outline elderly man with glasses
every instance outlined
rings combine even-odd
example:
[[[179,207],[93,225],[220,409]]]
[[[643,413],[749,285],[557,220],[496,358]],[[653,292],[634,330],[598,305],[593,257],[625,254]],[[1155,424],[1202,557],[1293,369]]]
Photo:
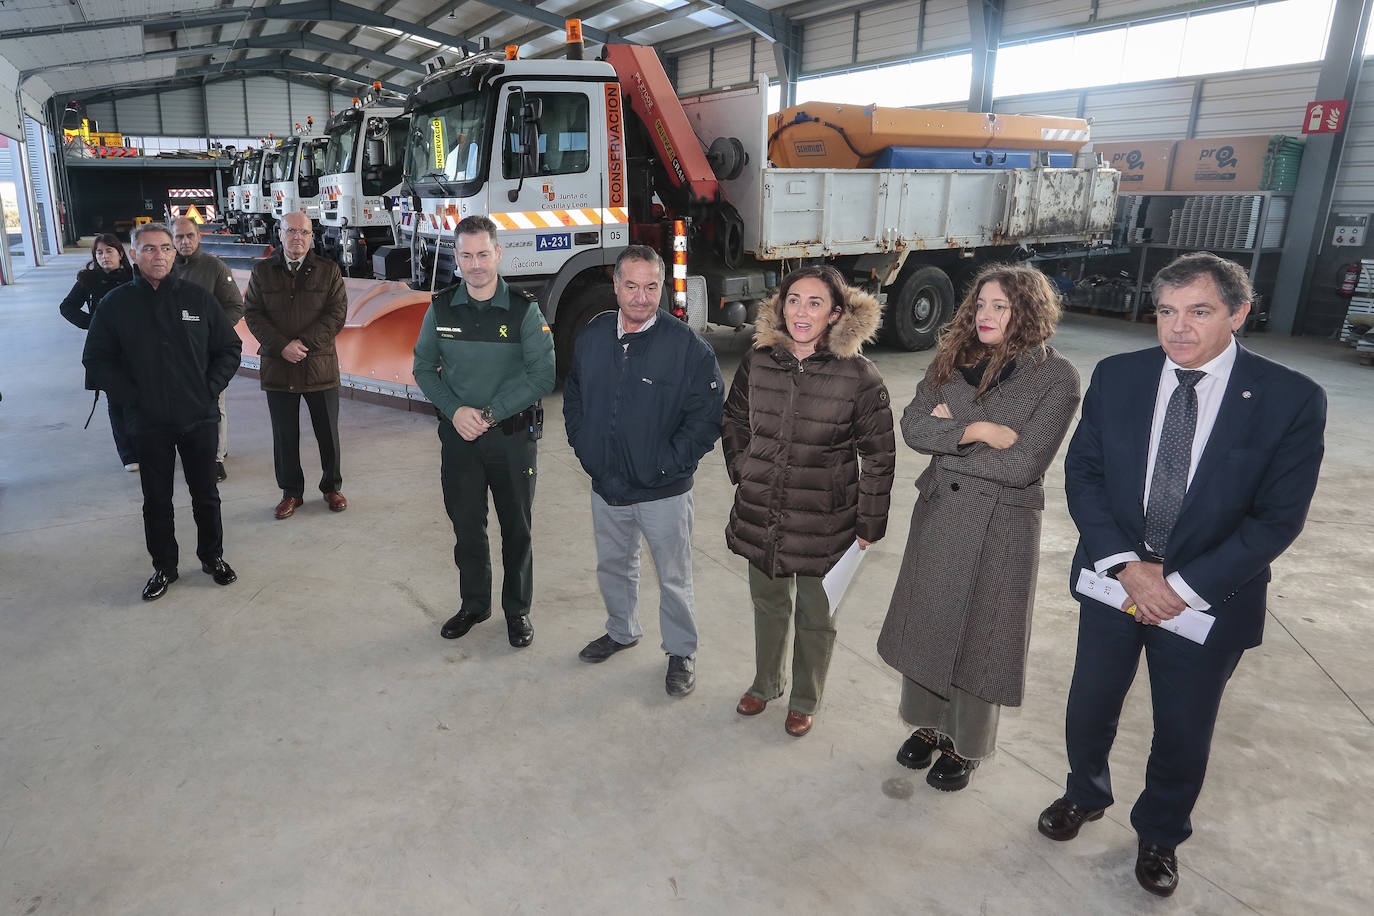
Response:
[[[172,494],[176,457],[179,452],[198,534],[197,553],[203,569],[220,586],[236,581],[236,574],[223,558],[223,539],[215,460],[219,414],[216,400],[238,368],[242,344],[215,298],[200,286],[170,276],[175,252],[172,233],[165,225],[149,223],[134,230],[130,252],[137,270],[134,280],[108,293],[93,316],[83,356],[87,389],[106,391],[111,403],[126,408],[139,462],[146,544],[155,570],[141,594],[145,601],[159,600],[178,577],[178,546],[175,538]]]
[[[304,477],[300,459],[300,402],[304,398],[319,449],[322,469],[319,487],[330,510],[338,513],[347,509],[347,501],[340,491],[342,481],[338,422],[341,377],[334,343],[346,319],[347,296],[338,265],[312,252],[313,233],[310,220],[303,212],[285,214],[279,232],[282,248],[254,266],[245,297],[245,320],[259,347],[261,388],[266,392],[273,434],[275,473],[283,497],[274,510],[276,519],[290,518],[303,503]]]

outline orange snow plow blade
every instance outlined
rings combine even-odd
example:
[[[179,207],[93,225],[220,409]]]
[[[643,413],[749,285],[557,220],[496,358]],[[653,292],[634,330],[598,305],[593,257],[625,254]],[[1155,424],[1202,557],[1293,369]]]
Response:
[[[413,379],[413,348],[430,299],[430,292],[414,290],[400,281],[344,279],[349,301],[345,326],[336,340],[344,395],[393,403],[397,400],[423,407],[428,405]],[[241,321],[235,328],[244,344],[241,371],[255,377],[259,366],[259,343],[249,330],[246,321]],[[240,288],[246,291],[251,271],[236,269],[231,272]]]

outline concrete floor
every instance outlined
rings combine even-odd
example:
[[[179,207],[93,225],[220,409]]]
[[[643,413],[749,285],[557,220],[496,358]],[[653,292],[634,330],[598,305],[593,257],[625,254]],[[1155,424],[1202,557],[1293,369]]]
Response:
[[[138,600],[149,566],[142,539],[138,479],[119,468],[102,405],[86,431],[80,333],[58,317],[57,304],[85,257],[70,254],[0,290],[0,888],[0,914],[864,913],[1367,913],[1374,904],[1368,762],[1374,758],[1374,631],[1369,466],[1374,449],[1374,372],[1332,342],[1253,336],[1247,344],[1317,377],[1331,396],[1325,468],[1305,534],[1277,565],[1265,644],[1244,657],[1223,705],[1193,839],[1181,848],[1182,886],[1169,902],[1150,897],[1135,884],[1129,808],[1141,785],[1149,734],[1148,687],[1142,675],[1127,705],[1114,758],[1119,803],[1071,844],[1039,837],[1034,819],[1064,785],[1063,715],[1077,621],[1065,579],[1075,535],[1062,500],[1062,467],[1052,467],[1026,705],[1003,715],[999,752],[960,794],[938,794],[893,759],[907,732],[895,714],[900,679],[876,657],[875,641],[901,557],[921,458],[901,444],[889,537],[874,547],[845,606],[825,704],[810,735],[798,741],[784,734],[782,703],[753,720],[732,711],[753,673],[752,626],[744,563],[726,549],[722,533],[733,496],[717,449],[697,475],[694,567],[702,641],[695,694],[676,702],[664,695],[652,573],[646,568],[644,642],[597,668],[578,662],[577,649],[603,631],[585,478],[563,438],[559,395],[549,397],[536,510],[535,644],[512,651],[498,617],[455,643],[439,639],[438,627],[457,607],[450,529],[440,501],[434,419],[347,400],[341,414],[347,513],[334,515],[315,497],[289,521],[276,521],[268,412],[255,381],[239,377],[229,386],[230,478],[221,486],[227,555],[240,581],[223,589],[195,571],[189,501],[177,484],[184,576],[159,603]],[[1152,327],[1071,314],[1055,340],[1084,376],[1102,356],[1152,343]],[[909,399],[930,355],[873,350],[899,410]],[[743,334],[711,333],[728,380],[746,343]]]

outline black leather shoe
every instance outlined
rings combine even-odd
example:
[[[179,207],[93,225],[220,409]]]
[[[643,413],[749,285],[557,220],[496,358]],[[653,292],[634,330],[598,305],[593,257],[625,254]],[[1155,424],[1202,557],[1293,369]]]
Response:
[[[1145,890],[1158,896],[1167,897],[1173,894],[1178,885],[1178,867],[1174,849],[1148,843],[1140,842],[1135,872],[1138,881]]]
[[[585,662],[594,663],[600,663],[620,651],[636,646],[639,639],[627,644],[623,644],[616,641],[607,633],[586,645],[579,653],[579,658]]]
[[[665,680],[665,688],[668,695],[675,697],[683,697],[691,693],[695,687],[694,658],[670,655]]]
[[[490,609],[477,613],[465,609],[459,611],[444,624],[441,630],[441,636],[446,639],[456,639],[466,635],[473,626],[489,619],[491,615]]]
[[[521,648],[529,646],[533,639],[533,629],[528,615],[521,615],[515,618],[508,618],[507,621],[509,642],[512,647]]]
[[[917,730],[906,740],[897,753],[897,762],[906,767],[916,770],[926,769],[932,763],[936,751],[952,746],[948,739],[927,728]]]
[[[236,581],[237,577],[235,571],[221,558],[216,559],[213,563],[202,562],[202,571],[212,576],[213,580],[217,585],[226,586]]]
[[[1101,819],[1105,809],[1086,809],[1071,801],[1066,797],[1061,797],[1044,810],[1039,817],[1037,826],[1040,833],[1048,838],[1059,841],[1065,841],[1075,838],[1084,823]]]
[[[937,790],[949,792],[961,790],[968,785],[973,770],[977,768],[979,761],[966,759],[956,754],[950,749],[942,749],[940,756],[926,777],[926,783]]]
[[[227,478],[227,472],[223,461],[216,461],[216,478],[217,482],[224,482]]]
[[[170,584],[176,581],[180,577],[176,571],[170,571],[156,570],[153,576],[148,580],[142,593],[142,601],[153,601],[159,599],[165,595]]]

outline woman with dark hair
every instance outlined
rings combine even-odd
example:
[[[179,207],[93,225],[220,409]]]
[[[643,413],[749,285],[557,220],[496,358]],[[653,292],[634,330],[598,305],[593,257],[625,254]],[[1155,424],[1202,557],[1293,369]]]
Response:
[[[122,244],[114,234],[102,233],[95,236],[91,260],[78,274],[74,286],[59,306],[61,315],[74,325],[84,330],[89,328],[92,316],[102,298],[112,290],[132,280],[132,269]],[[110,422],[116,447],[125,470],[132,472],[139,470],[132,438],[129,432],[124,408],[108,404]]]
[[[994,752],[1000,707],[1021,705],[1038,561],[1044,477],[1066,434],[1080,399],[1079,377],[1073,366],[1047,346],[1061,311],[1057,294],[1045,275],[1027,266],[990,265],[979,272],[950,324],[944,330],[936,354],[900,423],[906,444],[933,459],[916,482],[919,492],[898,580],[878,642],[879,656],[903,674],[900,714],[916,730],[897,753],[900,764],[922,770],[940,753],[926,780],[943,792],[964,789],[979,762]]]
[[[795,605],[796,627],[786,731],[797,738],[808,733],[820,702],[836,634],[834,615],[821,580],[856,541],[862,550],[885,534],[895,460],[895,441],[888,392],[876,367],[860,353],[862,345],[873,337],[879,325],[880,305],[871,295],[848,286],[834,267],[802,267],[785,276],[778,294],[757,316],[755,337],[735,376],[723,413],[723,448],[728,474],[738,488],[725,537],[731,550],[747,559],[756,635],[756,677],[736,707],[740,715],[755,716],[784,691],[787,640]]]

